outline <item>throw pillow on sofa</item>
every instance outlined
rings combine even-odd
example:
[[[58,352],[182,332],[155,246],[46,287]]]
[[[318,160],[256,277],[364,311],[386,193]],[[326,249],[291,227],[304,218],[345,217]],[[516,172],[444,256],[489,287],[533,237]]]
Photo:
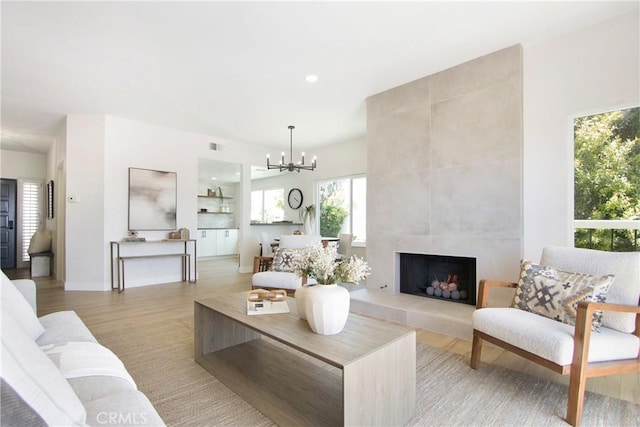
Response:
[[[582,301],[595,302],[605,302],[606,294],[614,279],[613,275],[598,277],[580,273],[565,272],[549,266],[542,266],[522,259],[519,281],[512,304],[513,307],[541,315],[569,325],[575,325],[578,303]],[[592,330],[597,331],[602,323],[602,310],[596,310],[593,317]]]
[[[12,282],[8,279],[4,273],[0,273],[0,278],[2,289],[0,293],[0,304],[2,308],[3,319],[8,316],[12,317],[20,328],[34,341],[44,333],[44,329],[32,307]]]

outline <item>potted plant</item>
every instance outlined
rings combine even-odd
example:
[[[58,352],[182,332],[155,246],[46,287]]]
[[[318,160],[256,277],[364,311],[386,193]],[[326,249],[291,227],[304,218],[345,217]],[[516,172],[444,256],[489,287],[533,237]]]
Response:
[[[350,302],[349,292],[344,288],[337,285],[341,283],[357,283],[365,278],[370,272],[370,268],[363,259],[353,256],[348,259],[337,260],[337,253],[335,245],[325,247],[321,244],[300,249],[300,255],[293,258],[291,265],[292,270],[296,275],[315,279],[317,286],[302,286],[295,291],[296,304],[300,318],[307,320],[313,332],[323,335],[333,335],[341,332],[345,325],[348,317]]]
[[[300,219],[304,226],[305,230],[305,234],[312,234],[313,228],[314,223],[315,225],[316,211],[316,206],[313,204],[305,206],[299,212]]]

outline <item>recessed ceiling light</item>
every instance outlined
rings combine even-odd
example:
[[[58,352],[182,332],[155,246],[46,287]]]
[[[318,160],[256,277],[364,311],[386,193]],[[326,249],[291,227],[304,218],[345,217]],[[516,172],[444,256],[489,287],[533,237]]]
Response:
[[[218,178],[215,177],[211,177],[211,180],[215,180]]]
[[[305,80],[310,83],[314,83],[317,82],[319,76],[312,74],[305,76]]]

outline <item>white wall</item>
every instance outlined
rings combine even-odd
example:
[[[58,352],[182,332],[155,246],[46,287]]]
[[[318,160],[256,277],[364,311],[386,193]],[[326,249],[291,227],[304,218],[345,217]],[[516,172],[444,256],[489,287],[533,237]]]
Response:
[[[65,271],[66,277],[65,290],[105,290],[104,278],[108,272],[105,266],[105,250],[103,226],[105,219],[104,207],[105,203],[105,164],[104,160],[106,119],[101,115],[69,115],[66,122],[66,177],[67,197],[74,197],[77,203],[66,203],[65,227],[66,231],[66,256]]]
[[[640,105],[640,67],[639,18],[636,14],[616,18],[524,49],[524,257],[538,261],[544,245],[573,246],[573,117]]]
[[[45,154],[21,152],[6,150],[0,150],[0,177],[4,178],[13,179],[23,178],[24,179],[39,179],[44,180],[46,176],[46,168],[47,162]]]

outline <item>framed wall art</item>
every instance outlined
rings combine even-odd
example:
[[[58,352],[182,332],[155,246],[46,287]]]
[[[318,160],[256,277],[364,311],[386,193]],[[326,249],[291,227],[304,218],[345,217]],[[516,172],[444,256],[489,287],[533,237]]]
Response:
[[[128,226],[129,230],[176,230],[177,197],[177,173],[135,168],[129,168],[129,211]]]

